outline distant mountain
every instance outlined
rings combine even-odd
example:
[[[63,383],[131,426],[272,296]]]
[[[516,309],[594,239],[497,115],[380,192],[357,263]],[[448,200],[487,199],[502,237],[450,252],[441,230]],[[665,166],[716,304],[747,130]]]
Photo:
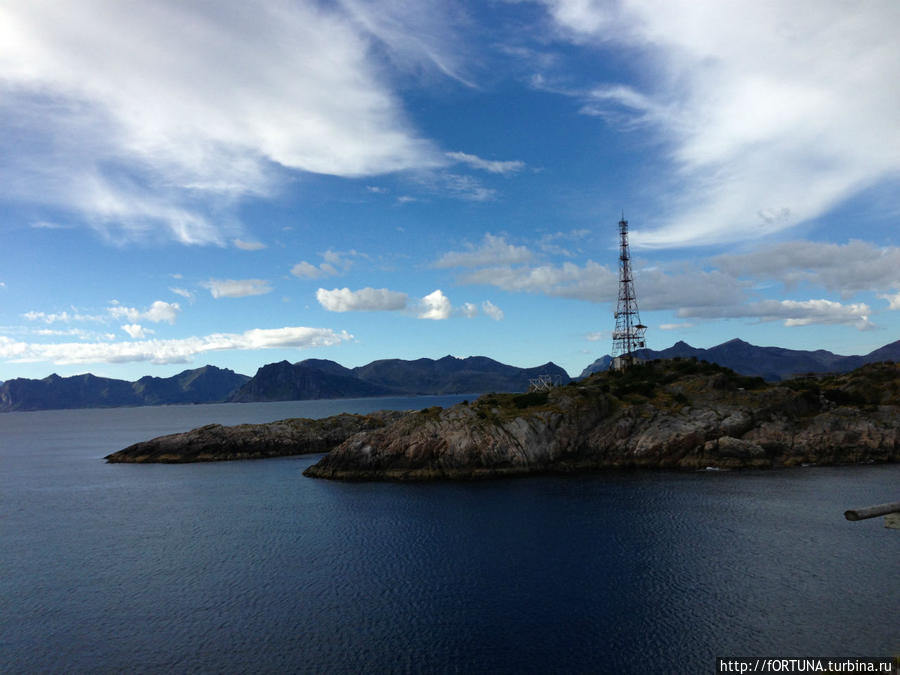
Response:
[[[552,362],[532,368],[520,368],[500,363],[486,357],[470,357],[463,359],[448,356],[437,360],[424,358],[412,361],[397,359],[379,360],[364,366],[348,369],[332,361],[308,360],[293,364],[285,361],[260,368],[256,375],[228,399],[240,402],[399,395],[445,394],[525,391],[529,385],[529,380],[546,374],[559,383],[566,383],[571,380],[564,370]]]
[[[229,396],[227,401],[238,402],[298,400],[333,398],[354,398],[386,395],[393,392],[389,389],[358,379],[352,371],[334,362],[321,360],[310,360],[294,364],[284,361],[263,366],[257,371],[256,375]]]
[[[90,374],[86,374],[64,378],[54,374],[40,380],[20,378],[7,381],[0,385],[0,412],[57,409],[134,406],[167,404],[220,402],[250,378],[227,369],[222,369],[212,366],[205,366],[197,369],[184,371],[170,378],[144,377],[135,382],[99,377]]]
[[[675,343],[672,347],[659,351],[646,349],[635,352],[636,356],[647,360],[678,357],[694,357],[724,366],[744,375],[760,376],[769,381],[778,381],[801,373],[848,372],[868,363],[890,360],[900,360],[900,341],[891,343],[862,356],[841,356],[826,350],[807,351],[786,349],[777,347],[757,347],[737,338],[708,349],[696,348],[682,341]],[[611,363],[611,357],[605,355],[588,366],[581,374],[582,378],[599,371],[608,369]]]

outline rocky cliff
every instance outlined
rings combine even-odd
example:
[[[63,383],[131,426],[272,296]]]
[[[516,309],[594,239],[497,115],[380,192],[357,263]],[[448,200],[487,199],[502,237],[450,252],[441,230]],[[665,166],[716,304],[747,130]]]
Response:
[[[175,463],[251,459],[313,453],[327,452],[354,434],[379,428],[398,420],[407,413],[394,411],[381,411],[366,415],[344,414],[318,420],[301,418],[289,419],[263,424],[248,424],[233,426],[209,425],[186,432],[164,436],[138,443],[105,457],[109,463]]]
[[[543,393],[491,395],[446,409],[432,408],[402,417],[391,424],[352,436],[304,472],[307,476],[342,479],[416,479],[489,477],[552,471],[574,471],[634,467],[688,469],[764,468],[795,465],[898,461],[900,430],[900,368],[892,363],[869,365],[849,374],[795,379],[780,385],[766,384],[761,378],[744,377],[720,366],[690,359],[651,362],[623,373],[604,373]]]

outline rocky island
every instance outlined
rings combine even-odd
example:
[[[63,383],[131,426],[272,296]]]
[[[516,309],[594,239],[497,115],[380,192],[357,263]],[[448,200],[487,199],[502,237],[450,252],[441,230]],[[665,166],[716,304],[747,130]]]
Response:
[[[211,424],[187,432],[168,435],[135,444],[105,457],[108,463],[177,463],[252,459],[327,452],[355,434],[376,429],[398,420],[408,413],[397,411],[380,411],[366,415],[342,414],[321,419],[294,418],[263,424],[246,424],[231,426]]]
[[[350,437],[305,472],[307,476],[337,479],[417,479],[476,478],[546,472],[589,471],[610,468],[716,469],[767,468],[799,465],[897,461],[900,432],[900,367],[892,363],[873,364],[844,375],[798,377],[775,386],[755,377],[741,376],[722,366],[690,359],[649,362],[622,372],[608,372],[544,392],[486,395],[473,402],[444,409],[427,409],[403,417],[392,424]]]
[[[868,365],[848,374],[798,377],[776,384],[737,374],[727,368],[694,359],[675,359],[647,363],[623,372],[606,372],[548,391],[513,394],[491,394],[444,409],[430,408],[415,412],[383,411],[366,415],[343,414],[318,420],[293,419],[263,424],[232,426],[212,425],[139,443],[107,456],[108,462],[190,462],[256,458],[328,452],[304,473],[311,477],[354,480],[476,478],[546,472],[590,471],[608,468],[723,469],[898,461],[900,432],[900,366],[890,362]]]

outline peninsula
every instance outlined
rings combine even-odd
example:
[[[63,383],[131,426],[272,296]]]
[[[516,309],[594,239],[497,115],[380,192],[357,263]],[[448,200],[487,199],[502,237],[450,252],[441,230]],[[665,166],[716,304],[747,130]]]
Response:
[[[848,374],[801,377],[776,384],[737,374],[727,368],[693,359],[674,359],[638,365],[623,372],[600,372],[584,380],[544,391],[517,394],[491,394],[444,409],[432,408],[406,413],[379,413],[375,421],[341,427],[340,434],[315,434],[312,425],[328,425],[337,418],[301,422],[311,431],[302,439],[285,441],[278,455],[329,451],[304,474],[320,478],[364,480],[408,480],[478,478],[546,472],[593,471],[607,468],[726,469],[898,461],[900,432],[900,366],[893,363],[870,364]],[[138,444],[106,458],[110,461],[189,461],[269,456],[270,442],[261,443],[255,451],[252,439],[258,428],[267,427],[276,437],[293,424],[287,421],[274,424],[217,428],[217,453],[195,453],[189,440],[204,429]],[[243,449],[237,455],[228,449],[236,442]]]

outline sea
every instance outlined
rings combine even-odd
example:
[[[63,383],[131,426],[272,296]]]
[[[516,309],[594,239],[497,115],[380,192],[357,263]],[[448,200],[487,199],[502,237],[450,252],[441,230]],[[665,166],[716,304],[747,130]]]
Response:
[[[900,654],[900,532],[884,528],[882,518],[848,523],[843,511],[900,499],[900,464],[729,472],[615,472],[459,482],[336,482],[304,478],[301,472],[320,456],[177,465],[106,464],[102,457],[134,442],[211,423],[233,424],[387,409],[412,409],[456,403],[464,397],[421,397],[26,412],[0,414],[0,673],[714,673],[717,657],[888,656]]]

